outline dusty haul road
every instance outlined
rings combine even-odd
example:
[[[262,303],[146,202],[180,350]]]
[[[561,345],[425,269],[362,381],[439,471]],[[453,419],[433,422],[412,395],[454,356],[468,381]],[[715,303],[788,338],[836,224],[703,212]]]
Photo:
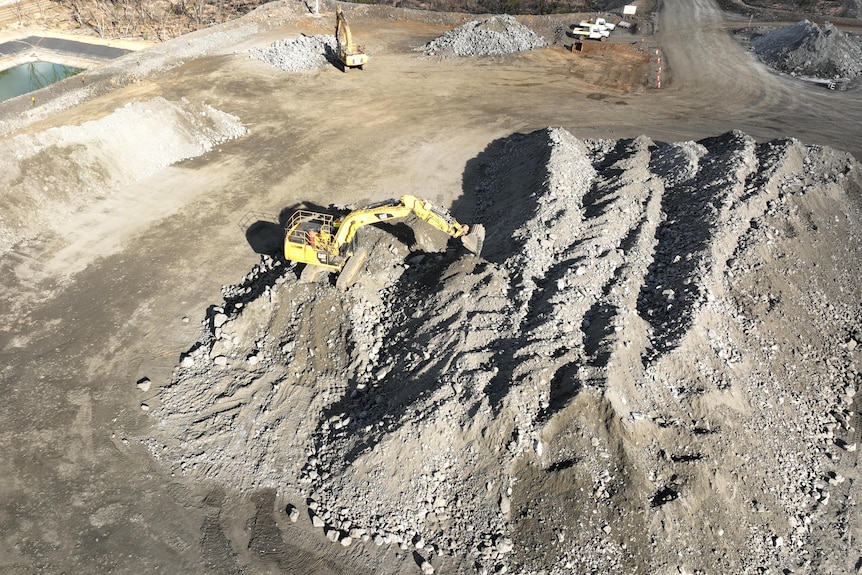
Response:
[[[168,449],[159,389],[172,381],[182,354],[190,352],[225,295],[222,286],[240,284],[265,254],[278,249],[278,223],[296,205],[357,205],[410,193],[447,205],[465,222],[484,209],[491,238],[507,213],[495,210],[495,199],[473,194],[484,169],[511,137],[558,126],[576,138],[616,140],[645,136],[655,142],[688,142],[739,130],[759,142],[790,137],[862,157],[860,90],[833,92],[774,74],[730,38],[726,17],[710,0],[663,0],[648,47],[660,50],[668,74],[661,90],[645,88],[649,65],[608,73],[588,67],[560,46],[497,58],[425,59],[412,50],[465,20],[425,17],[389,9],[353,8],[351,24],[372,57],[368,70],[346,74],[330,67],[310,72],[286,73],[248,56],[248,50],[301,34],[331,34],[334,4],[321,2],[322,18],[310,17],[302,4],[273,3],[232,24],[176,40],[103,67],[36,108],[15,101],[0,105],[5,193],[0,205],[6,217],[0,266],[0,449],[0,570],[4,573],[419,573],[426,558],[441,572],[472,572],[477,555],[447,553],[412,542],[334,544],[307,518],[306,485],[291,477],[282,486],[258,486],[253,469],[234,483],[203,480],[175,457],[181,441],[163,458],[149,437]],[[639,512],[665,495],[685,499],[684,478],[668,473],[658,493],[635,486],[620,493],[644,496],[640,501],[613,500],[628,523],[598,525],[600,539],[628,525],[633,531],[628,545],[617,541],[615,558],[547,559],[547,572],[691,572],[700,567],[738,572],[801,566],[811,572],[851,572],[862,559],[852,549],[862,535],[851,489],[859,478],[855,451],[843,450],[840,475],[825,469],[814,481],[835,483],[836,514],[811,527],[793,558],[782,556],[790,537],[774,533],[762,541],[769,558],[734,555],[735,546],[751,544],[733,525],[714,529],[704,541],[685,534],[683,516],[709,519],[711,500],[657,517]],[[592,538],[545,527],[543,518],[508,509],[509,501],[540,500],[547,485],[522,469],[523,490],[493,495],[501,515],[516,514],[511,539],[487,535],[490,573],[514,552],[513,570],[539,573],[542,553],[561,556],[564,539],[590,545]],[[319,354],[338,333],[337,301],[323,297],[301,309]],[[823,380],[854,381],[855,344],[838,350],[829,301],[821,301],[809,335],[827,331],[846,370],[823,372]],[[822,265],[840,279],[834,307],[843,311],[860,298],[856,266],[839,261]],[[743,458],[766,493],[774,476],[757,471],[757,443],[721,446]],[[689,476],[692,485],[708,485],[731,502],[738,491],[728,478],[746,475],[736,468],[718,482]],[[773,513],[740,478],[744,514]],[[168,128],[175,125],[209,138],[197,148]],[[836,235],[833,244],[858,257],[858,237]],[[701,454],[684,450],[666,456],[672,464],[696,462]],[[299,445],[284,468],[303,468],[309,455]],[[858,435],[858,417],[851,414],[843,441],[850,446]],[[552,472],[576,468],[581,455],[574,449]],[[736,135],[719,144],[751,149],[752,143]],[[604,178],[614,178],[613,155],[605,150]],[[301,413],[291,413],[298,435],[308,424]],[[578,147],[556,132],[548,132],[555,145]],[[54,147],[69,151],[64,159],[39,154]],[[289,504],[303,511],[295,524],[284,511]],[[565,493],[563,473],[551,479],[556,493]],[[846,203],[847,215],[860,207],[858,194]],[[647,145],[640,140],[631,142],[632,159]],[[822,245],[805,256],[828,260]],[[653,205],[643,222],[659,219],[660,210]],[[520,205],[511,199],[500,204],[515,213]],[[842,179],[847,159],[833,160]],[[345,474],[372,473],[353,464]],[[429,460],[443,446],[426,445]],[[822,364],[839,365],[826,351]],[[627,454],[610,446],[608,458]],[[842,317],[841,329],[859,319]],[[814,164],[798,160],[800,173]],[[566,423],[551,421],[564,436]]]

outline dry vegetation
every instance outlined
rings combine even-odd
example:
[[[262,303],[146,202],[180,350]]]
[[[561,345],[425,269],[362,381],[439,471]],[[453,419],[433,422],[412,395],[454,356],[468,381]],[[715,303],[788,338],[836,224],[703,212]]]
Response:
[[[395,0],[395,5],[399,7],[438,11],[475,13],[480,14],[538,14],[571,13],[593,10],[600,11],[605,9],[610,2],[583,0],[431,0],[427,1],[419,0]],[[370,2],[368,3],[387,4],[389,2]]]
[[[264,0],[58,0],[57,5],[60,20],[67,21],[76,27],[88,29],[103,38],[141,37],[145,39],[161,41],[237,18],[264,4]],[[601,11],[618,2],[585,0],[373,0],[359,3],[390,5],[406,8],[433,11],[484,14],[544,14]]]
[[[59,3],[69,12],[72,21],[81,27],[90,29],[103,38],[141,37],[145,39],[162,41],[239,17],[247,13],[263,3],[255,0],[180,0],[176,2],[169,0],[64,0]]]
[[[51,2],[52,10],[40,5],[41,13],[51,12],[57,22],[66,22],[75,28],[88,30],[102,38],[127,38],[136,37],[152,41],[161,41],[237,18],[264,4],[267,0],[56,0]],[[367,0],[357,3],[388,5],[404,8],[433,11],[481,14],[508,14],[517,15],[619,11],[626,2],[621,0]],[[854,3],[834,0],[717,0],[724,10],[768,20],[771,14],[783,15],[785,19],[803,18],[815,13],[835,19],[860,17]],[[653,2],[636,2],[644,10]],[[17,4],[23,5],[28,0],[18,0]],[[305,0],[310,7],[313,0]]]

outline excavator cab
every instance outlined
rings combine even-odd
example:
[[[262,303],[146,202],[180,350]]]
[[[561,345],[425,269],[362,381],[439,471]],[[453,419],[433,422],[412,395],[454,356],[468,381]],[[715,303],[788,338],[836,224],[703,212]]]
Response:
[[[333,245],[336,231],[336,224],[332,215],[301,210],[297,210],[292,216],[286,229],[285,244],[285,257],[290,261],[325,267],[337,271],[343,266],[343,258],[339,257],[341,251]]]

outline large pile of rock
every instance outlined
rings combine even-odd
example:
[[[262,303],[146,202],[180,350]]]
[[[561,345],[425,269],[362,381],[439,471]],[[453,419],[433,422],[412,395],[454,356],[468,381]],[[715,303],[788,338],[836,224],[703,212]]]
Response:
[[[509,15],[495,15],[481,21],[472,20],[448,32],[416,49],[428,55],[444,58],[468,56],[491,56],[531,50],[547,46],[547,42],[541,37]]]
[[[250,49],[250,56],[282,70],[290,72],[306,71],[322,68],[332,61],[336,52],[337,43],[334,35],[318,35],[309,36],[303,35],[296,38],[279,40],[266,47]]]
[[[477,217],[487,228],[486,248],[480,258],[407,233],[408,244],[396,240],[398,230],[364,229],[360,239],[372,252],[355,285],[343,292],[327,284],[300,284],[293,268],[268,257],[208,313],[204,335],[181,362],[155,410],[156,435],[144,439],[154,455],[182,474],[247,490],[274,488],[291,503],[292,520],[305,516],[335,544],[410,550],[422,571],[547,573],[596,572],[764,572],[798,568],[810,572],[840,572],[850,557],[851,542],[838,536],[853,495],[845,478],[855,467],[854,415],[860,378],[860,213],[852,197],[862,173],[852,156],[788,139],[760,144],[739,131],[695,142],[665,144],[642,137],[631,140],[580,140],[560,128],[509,137],[488,162],[476,193]]]
[[[821,26],[806,19],[792,25],[774,30],[752,39],[751,44],[753,50],[766,64],[778,70],[794,75],[826,79],[841,78],[852,79],[862,75],[862,37],[843,32],[828,22]]]

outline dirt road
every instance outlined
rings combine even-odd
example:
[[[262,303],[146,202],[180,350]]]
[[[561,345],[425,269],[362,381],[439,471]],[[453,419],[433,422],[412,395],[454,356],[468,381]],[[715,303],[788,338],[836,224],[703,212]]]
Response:
[[[650,72],[640,67],[610,78],[598,67],[590,68],[559,46],[527,54],[477,60],[421,60],[413,49],[452,27],[451,23],[414,21],[393,11],[356,12],[351,24],[373,58],[366,72],[345,74],[333,69],[289,75],[247,57],[246,50],[301,33],[331,33],[331,19],[306,16],[298,6],[274,8],[245,17],[249,26],[227,43],[207,46],[206,33],[152,49],[161,53],[184,50],[180,61],[128,80],[142,62],[126,59],[126,79],[73,107],[27,120],[13,104],[0,109],[17,129],[4,136],[30,134],[99,119],[131,102],[148,102],[155,98],[207,104],[238,119],[250,132],[179,164],[146,174],[105,196],[97,195],[74,211],[54,210],[32,228],[33,235],[0,258],[0,388],[5,392],[0,411],[0,478],[0,569],[5,573],[386,573],[419,572],[410,551],[385,552],[368,546],[336,547],[308,527],[290,522],[283,510],[288,501],[272,488],[245,494],[227,487],[189,481],[162,464],[139,439],[151,433],[153,422],[140,405],[158,406],[158,387],[168,381],[182,354],[197,339],[207,307],[222,301],[221,286],[236,283],[260,260],[255,248],[277,246],[277,238],[247,236],[249,221],[278,222],[283,212],[298,204],[362,203],[412,193],[446,204],[458,201],[454,215],[469,219],[473,199],[459,197],[473,185],[480,164],[501,138],[550,126],[564,127],[577,137],[615,139],[647,135],[658,141],[685,141],[739,129],[759,139],[794,138],[862,155],[860,91],[832,92],[772,74],[732,40],[713,0],[663,0],[656,36],[644,40],[663,55],[671,80],[659,91],[626,82]],[[151,148],[151,133],[127,124],[128,148],[102,151],[108,158]],[[76,166],[51,165],[54,185],[76,187]],[[135,385],[146,378],[154,386],[144,393]]]
[[[660,43],[666,52],[673,79],[669,98],[662,100],[664,110],[677,112],[673,117],[693,128],[703,123],[732,124],[759,138],[772,138],[779,134],[849,151],[860,158],[859,141],[843,131],[844,120],[854,122],[859,120],[853,111],[846,109],[846,96],[802,84],[797,80],[772,74],[755,56],[733,40],[727,33],[734,23],[727,23],[714,3],[705,0],[692,2],[665,2],[660,19]]]

